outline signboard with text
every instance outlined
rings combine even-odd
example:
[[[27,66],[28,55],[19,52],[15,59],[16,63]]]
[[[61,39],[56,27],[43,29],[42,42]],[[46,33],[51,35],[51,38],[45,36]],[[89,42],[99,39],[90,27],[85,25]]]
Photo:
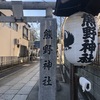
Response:
[[[41,56],[40,61],[40,75],[39,90],[39,100],[56,100],[56,43],[57,35],[56,28],[57,30],[56,24],[56,20],[54,19],[45,19],[47,20],[43,20],[41,23],[41,31],[40,40],[41,38],[40,42],[41,40],[40,45],[40,58]]]

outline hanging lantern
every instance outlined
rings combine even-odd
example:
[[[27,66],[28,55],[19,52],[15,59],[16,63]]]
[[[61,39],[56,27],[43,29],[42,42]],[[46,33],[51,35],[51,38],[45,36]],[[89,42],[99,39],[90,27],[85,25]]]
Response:
[[[98,34],[97,29],[96,23],[94,18],[95,17],[90,14],[83,12],[79,12],[77,13],[76,13],[70,16],[66,21],[64,28],[65,32],[64,33],[64,44],[65,52],[65,56],[68,61],[76,66],[87,66],[85,65],[89,64],[94,61],[94,60],[96,56],[97,46],[98,46],[97,43],[98,39],[96,38],[98,37],[97,32]]]

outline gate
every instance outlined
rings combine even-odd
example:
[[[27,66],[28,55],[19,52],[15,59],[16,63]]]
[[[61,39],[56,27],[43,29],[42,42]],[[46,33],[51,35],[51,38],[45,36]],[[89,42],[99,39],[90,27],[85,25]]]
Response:
[[[13,16],[0,16],[0,22],[32,22],[37,22],[37,20],[40,24],[40,72],[39,89],[39,93],[38,100],[56,100],[56,49],[57,31],[57,26],[56,19],[52,18],[52,10],[54,9],[55,5],[55,3],[53,2],[30,2],[14,1],[10,2],[2,1],[0,3],[0,9],[9,9],[13,11]],[[31,17],[23,16],[23,9],[26,10],[46,10],[46,16],[42,17],[36,16],[38,17]]]

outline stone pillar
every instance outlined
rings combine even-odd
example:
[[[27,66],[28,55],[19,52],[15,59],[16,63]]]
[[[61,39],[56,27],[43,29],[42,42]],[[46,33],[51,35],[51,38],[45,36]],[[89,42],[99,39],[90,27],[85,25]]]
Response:
[[[46,17],[52,17],[52,8],[47,8],[46,11]]]
[[[56,19],[49,18],[48,20],[48,18],[46,19],[41,21],[40,42],[40,76],[39,89],[39,93],[38,100],[56,100],[56,49],[57,43],[56,45],[57,35],[57,30],[56,32],[57,28]]]

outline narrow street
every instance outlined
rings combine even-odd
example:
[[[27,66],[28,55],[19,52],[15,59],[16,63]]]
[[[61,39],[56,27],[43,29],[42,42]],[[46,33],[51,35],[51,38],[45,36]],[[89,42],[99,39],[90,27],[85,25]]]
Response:
[[[0,79],[0,100],[26,100],[27,97],[30,92],[36,83],[39,78],[39,63],[38,61],[34,61],[34,62],[22,65],[20,65],[19,70],[17,67],[17,70],[12,72],[12,73],[5,76],[1,78]]]

